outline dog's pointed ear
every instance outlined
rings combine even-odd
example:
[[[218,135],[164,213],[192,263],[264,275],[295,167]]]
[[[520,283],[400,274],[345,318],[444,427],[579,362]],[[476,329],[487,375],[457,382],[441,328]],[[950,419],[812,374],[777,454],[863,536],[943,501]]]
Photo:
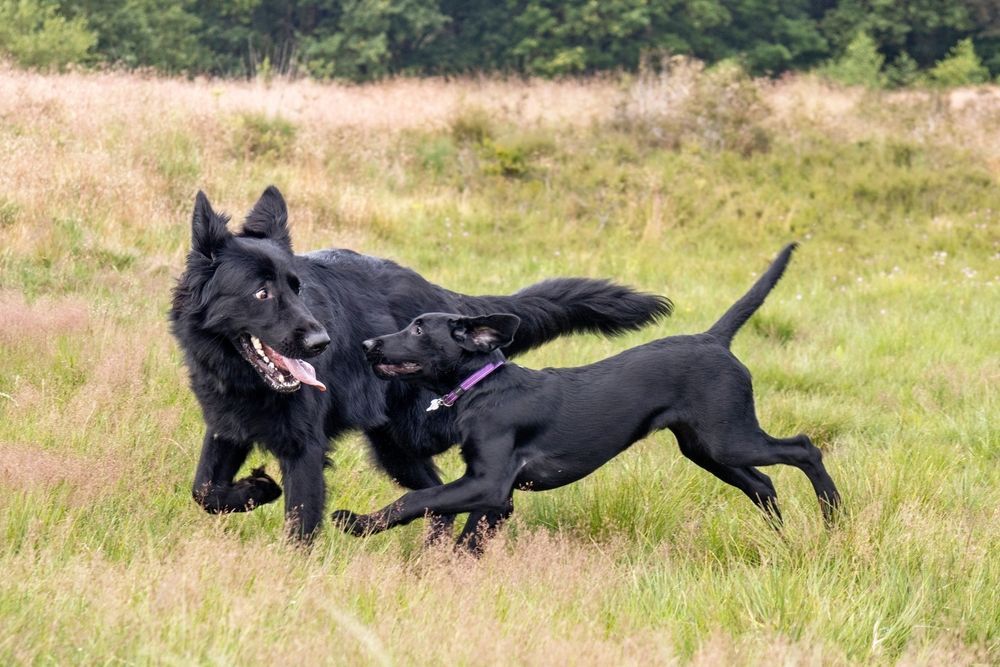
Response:
[[[242,235],[249,237],[273,240],[291,250],[291,240],[287,225],[288,221],[288,212],[285,200],[280,192],[275,186],[271,185],[264,191],[247,216],[243,226]]]
[[[216,252],[224,245],[231,235],[227,227],[228,217],[215,212],[204,192],[200,191],[196,195],[192,221],[192,250],[211,259],[215,256]]]
[[[509,345],[512,341],[520,322],[520,318],[513,314],[499,313],[483,316],[457,318],[451,322],[451,333],[453,338],[464,349],[475,352],[489,352]]]

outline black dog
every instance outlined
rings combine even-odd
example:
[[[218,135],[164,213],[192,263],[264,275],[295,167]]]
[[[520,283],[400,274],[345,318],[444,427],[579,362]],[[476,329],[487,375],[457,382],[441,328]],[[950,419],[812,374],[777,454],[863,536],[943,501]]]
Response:
[[[508,349],[515,354],[566,333],[589,331],[613,334],[640,327],[670,313],[670,301],[599,280],[559,279],[542,282],[509,296],[467,296],[443,289],[392,262],[343,250],[328,250],[300,256],[293,253],[287,225],[287,208],[278,190],[268,187],[236,235],[227,230],[227,218],[214,212],[204,194],[198,194],[194,208],[192,250],[174,292],[171,313],[172,330],[184,352],[192,387],[202,407],[207,429],[193,487],[194,498],[209,512],[241,512],[280,497],[280,487],[260,469],[238,482],[233,480],[255,442],[277,455],[282,470],[289,534],[307,539],[320,523],[324,502],[323,470],[329,440],[353,428],[364,429],[379,464],[403,486],[414,489],[442,484],[431,459],[457,442],[450,413],[425,414],[423,407],[431,397],[425,390],[401,382],[383,383],[374,378],[361,351],[361,341],[379,333],[397,330],[422,311],[444,310],[473,315],[499,311],[514,312],[523,324]],[[441,532],[451,526],[447,518],[437,522]]]
[[[791,438],[775,438],[762,431],[755,416],[750,373],[728,349],[734,335],[757,309],[780,278],[795,246],[790,244],[752,288],[705,334],[663,338],[585,367],[536,371],[505,363],[499,349],[512,343],[522,321],[513,313],[475,317],[438,313],[422,314],[401,332],[365,341],[363,345],[377,375],[383,378],[404,378],[440,393],[458,387],[430,405],[428,409],[454,413],[467,467],[464,477],[441,487],[411,492],[378,512],[362,516],[342,509],[332,517],[344,530],[361,536],[415,520],[425,514],[490,513],[499,519],[511,513],[513,489],[544,490],[560,487],[586,476],[651,432],[668,427],[673,431],[685,456],[726,482],[739,488],[777,523],[780,519],[775,490],[769,478],[753,467],[782,463],[798,467],[809,477],[828,522],[840,498],[817,449],[804,434]]]

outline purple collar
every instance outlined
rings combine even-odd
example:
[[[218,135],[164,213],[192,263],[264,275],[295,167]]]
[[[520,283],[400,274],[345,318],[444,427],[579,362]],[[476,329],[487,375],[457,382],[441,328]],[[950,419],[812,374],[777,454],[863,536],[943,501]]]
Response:
[[[490,361],[484,366],[467,378],[456,388],[442,397],[433,399],[425,412],[435,411],[441,407],[451,407],[458,399],[462,395],[488,376],[497,369],[505,364],[506,360],[502,352],[498,349],[492,353]]]

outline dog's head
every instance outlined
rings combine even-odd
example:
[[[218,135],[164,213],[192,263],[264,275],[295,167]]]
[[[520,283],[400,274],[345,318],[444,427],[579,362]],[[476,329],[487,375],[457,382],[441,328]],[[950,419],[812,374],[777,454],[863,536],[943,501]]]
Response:
[[[187,269],[175,290],[173,316],[176,323],[180,312],[202,332],[228,339],[271,389],[284,393],[296,391],[303,382],[325,390],[325,386],[317,380],[312,365],[302,360],[321,354],[331,341],[327,332],[310,310],[304,297],[309,276],[308,267],[293,252],[287,226],[287,208],[281,193],[272,186],[265,191],[248,215],[241,231],[233,235],[227,228],[228,217],[215,212],[203,192],[196,197],[192,222],[192,248],[187,260]]]
[[[431,388],[453,384],[457,378],[480,368],[493,351],[510,344],[520,323],[518,316],[503,313],[471,317],[442,313],[427,313],[417,317],[404,329],[399,332],[366,340],[362,344],[367,358],[377,376],[383,379],[400,379],[419,382]]]

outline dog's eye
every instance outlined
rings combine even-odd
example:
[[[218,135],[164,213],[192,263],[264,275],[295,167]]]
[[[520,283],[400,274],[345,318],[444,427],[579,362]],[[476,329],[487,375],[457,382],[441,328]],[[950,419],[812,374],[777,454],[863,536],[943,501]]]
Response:
[[[270,292],[265,288],[261,288],[254,295],[256,299],[261,300],[268,300],[271,296]]]

